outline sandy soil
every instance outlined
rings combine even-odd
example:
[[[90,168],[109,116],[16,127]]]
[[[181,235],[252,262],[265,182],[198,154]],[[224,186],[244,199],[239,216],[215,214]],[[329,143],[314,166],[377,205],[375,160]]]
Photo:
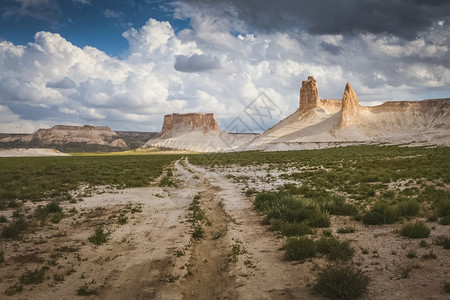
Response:
[[[178,187],[165,188],[153,187],[129,189],[95,195],[77,203],[64,205],[66,214],[73,207],[79,212],[55,224],[50,223],[25,236],[23,241],[4,241],[0,246],[5,254],[5,261],[0,267],[0,293],[15,283],[25,271],[48,265],[44,282],[36,285],[24,285],[24,291],[8,298],[15,299],[77,299],[76,290],[85,284],[97,291],[97,295],[87,298],[116,299],[321,299],[310,292],[316,274],[325,263],[325,259],[313,259],[302,263],[284,261],[282,247],[284,239],[261,224],[263,217],[252,209],[252,199],[242,194],[244,184],[236,183],[226,175],[237,173],[235,169],[208,170],[194,166],[184,160],[174,163],[174,176]],[[449,250],[432,244],[433,236],[449,233],[449,227],[433,223],[432,237],[425,239],[431,248],[419,248],[419,241],[402,238],[393,232],[400,224],[366,227],[345,217],[333,217],[332,230],[348,225],[356,227],[356,232],[344,235],[335,233],[341,238],[349,238],[357,251],[353,263],[364,269],[371,278],[367,299],[445,299],[449,297],[441,290],[450,270]],[[205,216],[203,223],[204,237],[197,241],[191,238],[193,229],[189,217],[189,206],[197,192],[201,195],[200,204]],[[108,243],[95,247],[87,240],[98,224],[111,231]],[[264,175],[248,168],[244,173],[256,187],[263,179]],[[128,222],[122,226],[118,224],[116,216],[125,209]],[[57,252],[63,246],[77,247],[77,252]],[[411,267],[409,279],[400,278],[404,267]],[[432,251],[436,254],[437,259],[424,260],[421,256]],[[413,249],[418,257],[410,259],[405,254]],[[55,281],[54,274],[64,276],[64,282]],[[28,203],[24,206],[31,211],[35,205]],[[272,186],[283,183],[274,179]],[[139,211],[132,214],[132,207]],[[271,183],[264,181],[265,187]]]

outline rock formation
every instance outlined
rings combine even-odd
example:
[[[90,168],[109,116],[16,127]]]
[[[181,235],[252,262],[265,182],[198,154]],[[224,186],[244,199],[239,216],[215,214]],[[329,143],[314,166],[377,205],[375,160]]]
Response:
[[[316,81],[313,76],[308,76],[308,78],[306,81],[302,81],[302,86],[300,90],[300,94],[299,109],[301,112],[305,112],[309,110],[318,106],[319,102],[318,91],[316,85]]]
[[[337,146],[379,143],[397,144],[410,143],[414,145],[435,145],[450,146],[450,98],[415,101],[394,101],[371,107],[360,106],[358,97],[348,82],[342,99],[319,99],[315,79],[311,76],[303,82],[300,91],[300,108],[295,112],[247,144],[239,150],[261,150],[272,151],[335,147]]]
[[[361,108],[358,98],[356,94],[348,82],[347,82],[342,100],[342,114],[339,128],[343,128],[350,125],[357,125],[362,124],[361,112]]]
[[[219,130],[217,121],[215,119],[213,113],[189,113],[185,114],[173,113],[164,116],[164,121],[162,129],[161,134],[174,130],[178,130],[182,128],[192,130],[201,130],[205,132],[208,131],[215,131]]]
[[[172,113],[174,114],[165,115],[162,130],[153,138],[149,139],[143,148],[172,149],[179,150],[187,150],[199,152],[216,152],[233,151],[239,147],[253,139],[257,135],[247,134],[234,134],[223,131],[219,129],[218,124],[214,117],[214,113],[192,113],[184,114]]]
[[[10,148],[13,147],[55,148],[59,150],[76,152],[81,151],[96,151],[101,150],[103,151],[123,149],[127,149],[128,147],[124,140],[120,138],[116,132],[112,131],[109,127],[103,126],[93,126],[89,125],[79,126],[57,125],[48,129],[40,129],[32,134],[26,135],[14,135],[0,139],[0,147]]]

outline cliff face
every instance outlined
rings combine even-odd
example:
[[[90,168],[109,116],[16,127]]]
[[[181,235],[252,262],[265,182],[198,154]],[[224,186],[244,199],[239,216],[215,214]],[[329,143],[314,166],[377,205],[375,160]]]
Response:
[[[316,81],[313,76],[308,76],[308,78],[306,81],[302,81],[302,86],[300,90],[300,94],[299,109],[301,112],[305,112],[309,110],[318,106],[319,102],[318,91],[316,85]]]
[[[208,131],[217,131],[219,130],[217,121],[215,119],[213,113],[190,113],[184,114],[172,113],[174,114],[165,115],[162,129],[161,134],[169,132],[175,130],[184,130],[182,131],[194,130],[207,132]]]
[[[19,147],[49,147],[64,151],[78,152],[79,151],[107,151],[111,148],[118,149],[127,149],[128,147],[124,140],[119,137],[116,132],[112,131],[109,127],[103,126],[92,126],[88,125],[80,126],[75,126],[57,125],[48,129],[40,129],[32,134],[20,136],[16,136],[0,139],[0,145],[9,148],[14,146]]]

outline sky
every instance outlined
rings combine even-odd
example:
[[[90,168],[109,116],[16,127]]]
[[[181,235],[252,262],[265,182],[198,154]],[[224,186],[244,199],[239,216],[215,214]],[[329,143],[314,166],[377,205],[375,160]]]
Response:
[[[446,0],[318,0],[314,1],[292,0],[263,1],[257,0],[193,0],[178,1],[142,0],[0,0],[0,133],[26,133],[60,124],[83,125],[106,125],[114,130],[157,131],[161,129],[164,113],[214,112],[221,128],[239,131],[262,131],[298,109],[300,83],[311,75],[316,78],[320,99],[341,99],[346,82],[350,82],[362,105],[376,105],[386,101],[418,100],[450,97],[450,2]],[[265,122],[258,122],[249,112],[261,112],[264,107]]]

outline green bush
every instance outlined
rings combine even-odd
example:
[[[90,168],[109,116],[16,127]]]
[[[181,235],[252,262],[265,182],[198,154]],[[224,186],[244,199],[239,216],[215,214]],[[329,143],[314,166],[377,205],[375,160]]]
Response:
[[[23,291],[23,285],[18,283],[14,283],[16,284],[10,286],[5,290],[5,294],[8,296],[12,296],[16,294],[17,293],[21,293],[19,292]]]
[[[276,203],[277,199],[277,194],[270,192],[262,192],[257,194],[255,198],[254,205],[257,210],[263,211],[271,207]]]
[[[355,251],[351,246],[349,240],[342,241],[334,237],[321,237],[316,243],[316,248],[317,252],[327,256],[328,259],[333,261],[336,260],[346,261],[350,260],[353,256]]]
[[[285,259],[290,261],[293,260],[304,260],[308,258],[315,257],[316,255],[316,248],[314,240],[307,238],[304,237],[300,238],[288,238],[284,246],[285,254]]]
[[[443,217],[450,215],[450,198],[446,198],[436,201],[436,211],[438,215],[438,216]]]
[[[352,266],[340,265],[327,265],[321,270],[316,279],[313,288],[314,291],[323,295],[331,299],[353,299],[362,296],[367,291],[367,287],[369,283],[369,277],[360,270]]]
[[[326,228],[330,226],[331,224],[330,218],[327,212],[320,212],[308,218],[308,225],[315,228]]]
[[[22,232],[26,230],[28,226],[28,224],[25,220],[21,218],[4,226],[2,230],[2,237],[4,238],[19,239]]]
[[[6,223],[7,221],[7,217],[3,215],[0,215],[0,223]]]
[[[414,199],[410,199],[402,201],[397,205],[397,209],[400,216],[405,216],[409,217],[410,216],[415,216],[418,214],[420,206],[419,205],[418,201]]]
[[[5,260],[4,256],[4,252],[0,250],[0,264],[4,262]]]
[[[399,215],[397,209],[380,202],[377,202],[370,210],[370,211],[363,215],[362,218],[363,223],[367,225],[372,225],[391,224],[395,222],[399,219]]]
[[[417,222],[413,224],[408,224],[403,226],[400,232],[401,235],[405,237],[414,238],[425,238],[429,236],[430,234],[430,230],[426,225],[425,223],[421,222]]]
[[[283,235],[288,236],[303,236],[303,235],[311,233],[311,229],[307,223],[305,222],[299,222],[301,223],[295,222],[291,223],[285,222],[279,219],[273,219],[273,218],[269,220],[270,226],[272,230],[280,231]]]
[[[345,199],[343,196],[337,195],[333,195],[332,199],[333,200],[324,207],[328,210],[330,214],[335,215],[343,215],[350,216],[355,215],[359,212],[358,211],[357,207],[353,204],[351,204],[345,203]]]

